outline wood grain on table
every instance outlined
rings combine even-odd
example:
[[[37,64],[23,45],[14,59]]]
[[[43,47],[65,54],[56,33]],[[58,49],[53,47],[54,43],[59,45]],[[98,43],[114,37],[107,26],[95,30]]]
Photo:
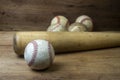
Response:
[[[47,70],[41,71],[34,71],[29,68],[23,58],[18,57],[13,51],[12,42],[13,34],[16,32],[7,32],[3,31],[5,32],[0,32],[0,80],[120,80],[120,49],[119,47],[115,48],[104,49],[100,50],[84,51],[79,52],[67,53],[56,54],[55,61],[54,59],[54,64],[49,68]]]

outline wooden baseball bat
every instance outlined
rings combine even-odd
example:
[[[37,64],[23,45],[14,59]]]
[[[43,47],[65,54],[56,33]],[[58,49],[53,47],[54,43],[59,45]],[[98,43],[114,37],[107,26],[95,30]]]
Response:
[[[24,49],[27,44],[31,41],[37,39],[44,39],[49,41],[53,46],[55,50],[55,52],[68,52],[75,51],[86,50],[95,49],[104,48],[115,47],[120,46],[120,33],[106,32],[45,32],[35,31],[33,32],[17,32],[14,37],[14,48],[15,52],[19,55],[23,55],[24,53]]]

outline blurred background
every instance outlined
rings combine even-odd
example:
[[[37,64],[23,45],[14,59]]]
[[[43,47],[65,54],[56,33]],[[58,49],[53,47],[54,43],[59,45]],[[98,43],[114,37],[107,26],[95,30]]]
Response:
[[[57,15],[62,15],[68,18],[71,23],[73,23],[78,16],[85,14],[89,16],[93,19],[94,25],[94,31],[120,31],[120,0],[0,0],[0,31],[22,31],[39,30],[41,31],[46,30],[49,25],[52,18]]]

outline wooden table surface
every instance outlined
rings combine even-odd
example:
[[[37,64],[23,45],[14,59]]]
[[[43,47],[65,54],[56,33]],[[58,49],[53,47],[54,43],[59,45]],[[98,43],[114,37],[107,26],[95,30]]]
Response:
[[[14,52],[12,45],[12,41],[13,35],[15,32],[7,32],[3,31],[5,32],[0,32],[0,80],[120,80],[120,49],[119,47],[117,48],[104,49],[100,50],[84,51],[71,53],[66,53],[56,54],[55,61],[54,59],[54,63],[49,69],[42,71],[34,71],[29,68],[23,58],[18,57]]]

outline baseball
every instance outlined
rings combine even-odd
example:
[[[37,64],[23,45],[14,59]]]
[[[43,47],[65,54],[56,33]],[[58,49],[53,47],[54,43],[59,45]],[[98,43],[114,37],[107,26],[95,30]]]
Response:
[[[82,32],[87,31],[86,26],[82,24],[76,22],[76,23],[71,24],[68,29],[69,32]]]
[[[60,24],[52,24],[54,25],[50,25],[47,30],[47,31],[51,32],[55,32],[66,31],[66,29],[64,29],[64,27]]]
[[[86,15],[81,15],[83,16],[79,16],[76,20],[75,22],[78,22],[85,25],[87,27],[87,31],[92,31],[93,27],[93,23],[91,18],[90,17]]]
[[[61,16],[57,16],[52,19],[51,22],[50,26],[48,27],[47,31],[53,31],[53,32],[56,31],[56,32],[59,31],[66,31],[67,27],[69,26],[69,22],[67,18],[63,16],[59,15]],[[56,26],[57,24],[57,28]],[[58,27],[58,25],[59,25],[59,26]],[[59,29],[59,27],[60,27],[60,28]],[[52,27],[52,30],[51,29]],[[62,29],[61,30],[61,28],[62,28]],[[49,30],[49,29],[50,29],[51,30]]]
[[[55,55],[54,50],[52,46],[48,41],[44,40],[33,40],[35,41],[31,41],[30,44],[29,42],[25,49],[24,54],[24,56],[25,60],[30,67],[35,70],[42,70],[47,68],[53,63],[54,57]]]
[[[69,23],[68,19],[65,17],[60,15],[55,17],[51,20],[51,25],[56,24],[60,24],[64,27],[67,27]]]

